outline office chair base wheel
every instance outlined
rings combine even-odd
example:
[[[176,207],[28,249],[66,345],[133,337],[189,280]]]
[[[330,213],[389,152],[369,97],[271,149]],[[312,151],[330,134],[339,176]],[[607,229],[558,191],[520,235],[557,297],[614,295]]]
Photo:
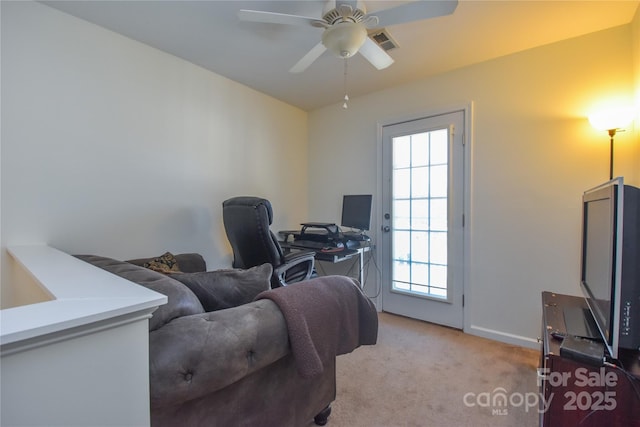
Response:
[[[327,424],[330,413],[331,414],[332,407],[329,405],[313,418],[316,425],[318,425],[323,426]]]

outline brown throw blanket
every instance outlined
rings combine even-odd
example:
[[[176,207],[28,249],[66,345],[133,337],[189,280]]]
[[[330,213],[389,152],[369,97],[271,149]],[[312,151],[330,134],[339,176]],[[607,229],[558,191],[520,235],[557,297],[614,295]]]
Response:
[[[287,323],[291,347],[298,371],[303,378],[310,378],[323,372],[323,365],[338,355],[351,352],[361,345],[373,345],[377,342],[378,322],[377,313],[374,305],[361,291],[355,280],[344,276],[325,276],[260,293],[255,299],[270,299],[278,305],[284,316]]]

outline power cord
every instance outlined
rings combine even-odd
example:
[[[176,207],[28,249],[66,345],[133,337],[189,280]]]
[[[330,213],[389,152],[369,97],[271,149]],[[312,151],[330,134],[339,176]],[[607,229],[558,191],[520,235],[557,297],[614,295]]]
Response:
[[[365,272],[364,281],[366,283],[368,278],[369,272],[369,266],[372,261],[377,273],[377,288],[374,295],[372,296],[367,295],[368,298],[373,299],[377,298],[381,294],[382,280],[382,274],[380,269],[377,264],[376,246],[371,244],[370,241],[369,246],[368,256],[363,268]],[[363,291],[365,287],[363,284]]]
[[[622,364],[623,363],[618,361],[618,364],[616,364],[605,361],[603,365],[615,369],[620,372],[626,376],[639,401],[640,401],[640,380],[635,376],[631,373],[626,370]]]
[[[619,365],[609,362],[605,360],[602,365],[609,367],[618,371],[625,375],[635,393],[640,401],[640,390],[638,384],[639,380],[632,374],[626,370],[620,361]],[[593,415],[599,411],[594,409],[582,418],[578,424],[578,426],[582,425]]]

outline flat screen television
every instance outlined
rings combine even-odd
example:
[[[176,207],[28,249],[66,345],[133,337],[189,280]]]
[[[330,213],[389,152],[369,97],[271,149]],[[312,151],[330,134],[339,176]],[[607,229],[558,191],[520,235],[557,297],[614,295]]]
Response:
[[[343,198],[341,222],[341,226],[347,227],[363,231],[370,229],[370,225],[372,201],[372,195],[344,195]]]
[[[640,346],[640,189],[624,184],[623,178],[618,177],[583,193],[583,210],[581,270],[581,288],[586,299],[587,304],[611,358],[617,359],[621,348],[638,350]]]

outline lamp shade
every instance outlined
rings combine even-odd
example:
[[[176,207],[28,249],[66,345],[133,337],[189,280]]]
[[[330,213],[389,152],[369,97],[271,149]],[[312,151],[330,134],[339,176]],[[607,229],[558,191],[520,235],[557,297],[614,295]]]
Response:
[[[361,23],[347,22],[340,22],[325,30],[322,36],[322,43],[327,49],[339,57],[343,58],[347,58],[355,55],[366,40],[367,34],[365,26]]]
[[[628,126],[633,121],[634,115],[634,109],[631,107],[622,107],[620,108],[612,108],[595,112],[589,115],[589,120],[592,126],[597,129],[602,131],[614,129],[622,129]]]

